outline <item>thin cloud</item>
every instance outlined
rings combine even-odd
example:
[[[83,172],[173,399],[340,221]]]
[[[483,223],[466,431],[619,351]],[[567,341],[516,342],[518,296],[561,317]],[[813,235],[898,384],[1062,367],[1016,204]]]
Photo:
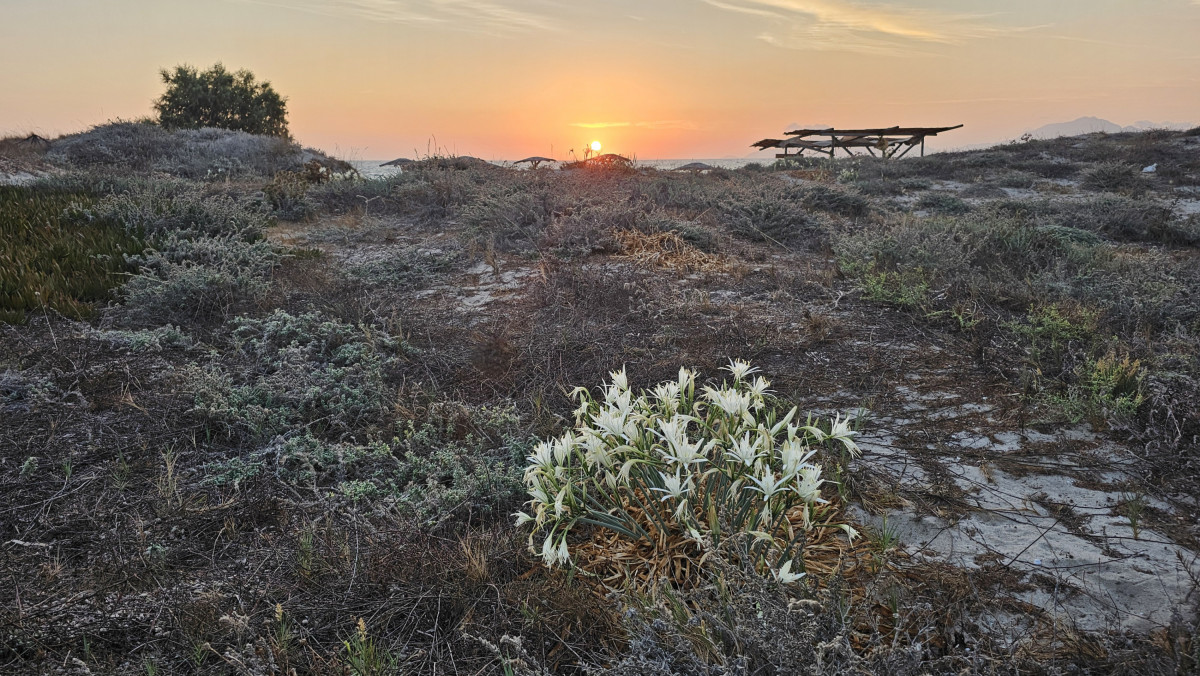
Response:
[[[768,17],[780,19],[785,17],[781,14],[775,12],[750,6],[735,4],[718,0],[704,0],[705,3],[717,8],[729,11],[758,16]]]
[[[681,130],[695,130],[699,128],[697,124],[688,120],[661,120],[657,121],[617,122],[573,122],[568,126],[587,129],[597,129],[630,127],[660,130],[676,129]]]
[[[539,14],[524,11],[500,3],[483,0],[301,0],[297,2],[285,2],[281,0],[236,0],[242,2],[271,6],[328,16],[344,16],[375,22],[414,25],[439,25],[447,28],[472,32],[505,33],[532,31],[553,31],[559,29],[552,20]]]
[[[571,124],[569,126],[587,129],[598,129],[620,127],[629,127],[633,124],[629,122],[576,122]]]
[[[770,19],[776,26],[758,36],[761,40],[780,47],[799,49],[820,49],[878,53],[913,52],[918,45],[936,45],[959,44],[972,39],[998,36],[1032,29],[999,26],[988,23],[986,15],[950,14],[896,5],[873,5],[831,0],[703,0],[706,4],[723,10],[755,15]]]

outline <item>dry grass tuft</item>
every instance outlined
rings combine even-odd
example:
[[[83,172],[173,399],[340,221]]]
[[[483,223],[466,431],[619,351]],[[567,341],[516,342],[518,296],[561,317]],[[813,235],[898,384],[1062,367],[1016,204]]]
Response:
[[[636,230],[618,230],[613,233],[623,253],[621,257],[649,267],[659,267],[692,272],[697,271],[715,271],[724,269],[726,264],[722,257],[702,252],[684,240],[680,235],[673,231],[647,233]]]

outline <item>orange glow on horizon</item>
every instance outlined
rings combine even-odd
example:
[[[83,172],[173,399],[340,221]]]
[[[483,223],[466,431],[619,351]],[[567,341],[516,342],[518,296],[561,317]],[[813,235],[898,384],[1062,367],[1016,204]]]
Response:
[[[0,29],[0,63],[21,63],[39,53],[37,69],[0,67],[0,136],[69,134],[115,118],[136,119],[153,113],[151,103],[164,91],[156,71],[182,63],[247,68],[287,98],[289,129],[298,141],[345,159],[380,160],[445,153],[495,160],[608,152],[640,159],[774,159],[749,144],[796,127],[967,126],[929,141],[929,151],[1004,142],[1044,125],[1093,115],[1125,126],[1144,119],[1153,125],[1200,125],[1196,64],[1200,62],[1200,0],[1164,0],[1158,4],[1012,1],[1001,14],[984,0],[881,0],[841,3],[824,0],[724,0],[720,2],[636,3],[636,13],[613,11],[603,2],[546,3],[531,0],[447,1],[443,0],[172,3],[132,0],[54,3],[9,0]],[[794,79],[796,62],[834,82],[871,81],[873,86],[829,88],[818,94],[782,84]],[[433,68],[410,68],[432,53],[444,55]],[[55,35],[55,50],[44,50],[45,35]],[[880,71],[906,73],[905,77],[879,77]],[[256,27],[273,26],[267,38]]]

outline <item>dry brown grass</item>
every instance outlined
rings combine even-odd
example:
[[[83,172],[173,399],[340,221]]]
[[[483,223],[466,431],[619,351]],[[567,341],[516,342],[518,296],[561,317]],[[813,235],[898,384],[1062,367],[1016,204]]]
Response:
[[[589,540],[574,549],[578,567],[596,580],[606,593],[632,589],[647,592],[668,582],[673,587],[687,589],[706,584],[710,576],[706,564],[713,555],[729,558],[730,551],[719,552],[703,548],[684,533],[667,533],[655,528],[654,520],[642,514],[638,506],[627,506],[628,510],[648,532],[656,534],[657,541],[631,540],[612,531],[594,529]],[[836,573],[845,574],[863,564],[866,553],[863,541],[850,542],[839,527],[846,519],[841,501],[834,496],[829,504],[821,506],[803,540],[799,565],[793,567],[793,571],[805,571],[819,580]],[[789,541],[805,528],[803,507],[797,506],[787,514],[787,523],[780,526],[780,538]],[[702,520],[706,517],[698,507],[693,518]],[[736,548],[737,542],[731,537],[732,544],[724,549]]]
[[[724,269],[727,265],[722,257],[705,253],[694,247],[673,231],[647,233],[636,230],[617,230],[613,234],[622,250],[621,257],[649,267],[658,267],[691,272],[700,271],[716,271]]]

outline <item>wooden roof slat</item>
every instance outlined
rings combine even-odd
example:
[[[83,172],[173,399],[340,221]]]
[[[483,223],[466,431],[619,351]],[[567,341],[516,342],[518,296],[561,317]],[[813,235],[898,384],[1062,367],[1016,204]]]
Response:
[[[960,128],[965,125],[960,125],[945,127],[902,127],[855,129],[837,129],[833,128],[823,129],[802,129],[785,132],[785,135],[794,136],[803,136],[826,135],[832,136],[861,135],[871,135],[875,136],[884,135],[920,135],[929,136]]]

